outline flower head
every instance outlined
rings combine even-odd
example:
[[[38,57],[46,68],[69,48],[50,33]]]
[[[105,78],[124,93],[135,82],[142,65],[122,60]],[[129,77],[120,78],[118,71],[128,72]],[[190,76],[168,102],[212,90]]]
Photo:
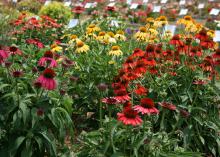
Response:
[[[124,109],[122,113],[118,113],[117,115],[118,117],[118,121],[120,121],[126,125],[134,125],[132,126],[140,125],[142,122],[142,120],[139,116],[137,112],[138,111],[136,111],[133,109],[129,107],[128,107]]]
[[[55,71],[52,69],[48,68],[44,70],[42,74],[38,77],[37,82],[40,82],[43,88],[47,89],[48,90],[54,90],[56,88],[57,84],[55,80],[54,79],[54,78],[56,75]]]
[[[157,114],[160,112],[154,107],[154,103],[152,99],[148,98],[145,98],[141,99],[141,104],[139,105],[134,106],[134,110],[135,110],[142,113],[143,114],[149,114],[147,115],[152,114]]]

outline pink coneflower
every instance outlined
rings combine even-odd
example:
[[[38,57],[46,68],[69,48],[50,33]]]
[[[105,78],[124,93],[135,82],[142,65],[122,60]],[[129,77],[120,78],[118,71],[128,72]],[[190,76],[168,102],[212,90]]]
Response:
[[[48,68],[46,69],[45,69],[43,73],[38,77],[37,81],[41,83],[43,88],[47,89],[48,90],[54,90],[56,88],[57,84],[55,80],[53,79],[56,75],[54,71],[54,70]]]
[[[9,56],[9,54],[5,51],[4,50],[0,50],[0,64],[4,62],[4,60],[8,58]]]
[[[20,50],[16,47],[14,46],[12,46],[8,48],[7,51],[8,51],[10,55],[22,55],[22,51]]]
[[[52,68],[57,66],[57,64],[56,60],[53,59],[53,53],[50,51],[46,51],[44,55],[44,57],[40,58],[39,62],[38,63],[39,66],[46,66],[48,62],[49,63],[50,63],[48,67]]]
[[[158,108],[157,110],[154,106],[154,103],[152,99],[148,98],[144,98],[142,99],[141,100],[141,104],[139,105],[134,106],[134,110],[135,110],[143,114],[149,114],[147,115],[153,114],[157,114],[159,113]]]
[[[37,39],[27,39],[26,42],[28,44],[32,44],[38,47],[39,48],[44,48],[44,44]]]
[[[118,113],[117,115],[118,117],[118,121],[120,121],[126,125],[132,125],[134,126],[139,125],[143,122],[142,120],[139,116],[137,112],[138,111],[136,111],[131,108],[125,108],[122,113]]]
[[[108,98],[103,98],[101,101],[106,104],[119,104],[120,102],[118,100],[113,97],[106,97]]]
[[[23,75],[23,71],[21,70],[12,70],[12,76],[16,78],[18,78],[22,76]]]
[[[159,102],[158,104],[164,108],[171,110],[174,110],[172,111],[176,110],[176,106],[171,103],[167,102]]]
[[[201,79],[193,81],[193,84],[198,85],[203,85],[209,83],[207,81],[203,80],[199,80]]]

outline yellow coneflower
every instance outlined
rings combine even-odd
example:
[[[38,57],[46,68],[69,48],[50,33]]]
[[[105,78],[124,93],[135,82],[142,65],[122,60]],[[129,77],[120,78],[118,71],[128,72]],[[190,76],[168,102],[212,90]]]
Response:
[[[215,36],[215,31],[213,30],[208,30],[207,35],[212,38],[216,37]]]
[[[154,24],[156,27],[161,27],[166,25],[167,24],[168,24],[167,18],[165,16],[161,16],[157,18]]]
[[[90,24],[86,29],[86,30],[88,34],[100,31],[101,30],[100,27],[99,27],[94,24]]]
[[[151,26],[154,22],[154,18],[150,17],[146,19],[146,23],[150,24]]]
[[[112,65],[116,63],[114,60],[111,60],[107,63],[111,65]]]
[[[63,39],[70,36],[72,34],[67,34],[63,35],[60,39]]]
[[[120,50],[120,47],[118,46],[112,46],[111,51],[110,50],[108,54],[111,55],[116,56],[120,56],[124,53]]]
[[[150,35],[156,36],[158,33],[158,31],[156,29],[152,28],[149,29]]]
[[[186,23],[185,31],[187,32],[191,32],[193,33],[197,32],[197,29],[196,25],[191,22],[190,21],[187,25]]]
[[[140,27],[138,32],[134,35],[134,38],[139,41],[146,41],[147,35],[147,29],[144,27]]]
[[[116,39],[113,37],[115,36],[113,32],[109,32],[107,33],[109,36],[109,42],[112,43],[116,43]]]
[[[195,22],[191,16],[187,15],[185,16],[184,17],[184,18],[178,20],[177,23],[177,24],[181,24],[188,25],[190,23],[195,23]]]
[[[184,15],[184,20],[189,21],[193,21],[193,18],[191,16],[187,15],[185,17]]]
[[[63,50],[63,48],[62,47],[57,45],[58,44],[52,44],[51,47],[51,51],[54,52],[59,52]]]
[[[83,44],[85,43],[80,40],[79,39],[76,43],[76,47],[77,47],[76,49],[76,53],[87,53],[85,52],[89,51],[89,46],[85,44]]]
[[[99,32],[98,36],[96,38],[97,40],[103,42],[104,40],[108,40],[109,39],[109,35],[108,35],[104,32]]]
[[[77,41],[78,38],[77,35],[70,35],[70,39],[69,44],[71,44]]]
[[[114,36],[115,39],[121,41],[125,41],[126,39],[125,34],[124,36],[124,31],[120,30],[118,30]]]
[[[163,37],[167,40],[170,40],[171,39],[173,35],[171,31],[167,30],[167,32],[166,30]]]

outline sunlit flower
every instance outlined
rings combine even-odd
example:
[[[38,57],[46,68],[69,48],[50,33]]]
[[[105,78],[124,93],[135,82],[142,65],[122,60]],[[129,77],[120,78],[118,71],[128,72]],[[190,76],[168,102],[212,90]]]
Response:
[[[51,47],[51,51],[54,52],[61,52],[62,51],[62,47],[57,45],[58,44],[52,44]]]
[[[140,27],[138,32],[134,35],[134,38],[139,41],[146,41],[148,33],[147,35],[147,29],[144,27]]]
[[[124,53],[120,50],[120,47],[118,46],[112,46],[111,51],[110,50],[108,54],[111,55],[116,56],[120,56]]]
[[[57,86],[57,84],[55,80],[54,79],[54,78],[56,75],[54,71],[54,70],[48,68],[44,70],[42,74],[38,77],[37,82],[40,82],[42,85],[42,87],[48,90],[54,90]]]
[[[77,49],[76,47],[76,53],[85,53],[89,51],[89,46],[85,44],[81,41],[80,40],[76,42]]]
[[[109,42],[109,38],[110,38],[108,34],[104,32],[99,32],[98,37],[97,35],[96,39],[101,42],[106,42],[104,43]]]
[[[78,39],[79,40],[77,36],[78,35],[73,35],[75,34],[69,36],[70,38],[69,44],[75,43]]]
[[[98,28],[98,26],[94,24],[90,24],[86,29],[88,35],[89,34],[100,31],[101,30],[99,26]]]
[[[113,37],[115,36],[113,32],[109,32],[107,33],[109,36],[109,42],[112,43],[116,43],[116,39]]]
[[[134,125],[132,126],[140,125],[142,122],[142,120],[139,116],[137,112],[138,111],[136,111],[131,108],[128,107],[124,109],[122,113],[118,113],[117,115],[118,117],[118,121],[120,121],[126,125]]]
[[[125,41],[126,39],[125,34],[124,36],[124,31],[120,30],[118,31],[117,31],[114,37],[115,39],[121,41]]]
[[[152,99],[148,98],[144,98],[142,99],[141,100],[141,104],[139,105],[134,106],[134,110],[135,110],[143,114],[149,114],[147,115],[153,114],[157,114],[159,113],[158,108],[157,110],[154,106],[154,103]]]

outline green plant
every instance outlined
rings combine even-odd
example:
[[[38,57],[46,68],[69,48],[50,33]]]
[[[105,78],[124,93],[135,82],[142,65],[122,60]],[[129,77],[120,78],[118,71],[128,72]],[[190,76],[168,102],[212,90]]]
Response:
[[[60,2],[51,2],[51,3],[47,5],[42,7],[39,12],[40,15],[46,15],[52,18],[57,19],[59,23],[68,23],[72,15],[71,11],[69,7],[64,6],[64,4]]]
[[[32,13],[37,14],[42,5],[42,3],[37,0],[24,0],[20,1],[17,5],[17,9],[20,11],[28,11]]]

